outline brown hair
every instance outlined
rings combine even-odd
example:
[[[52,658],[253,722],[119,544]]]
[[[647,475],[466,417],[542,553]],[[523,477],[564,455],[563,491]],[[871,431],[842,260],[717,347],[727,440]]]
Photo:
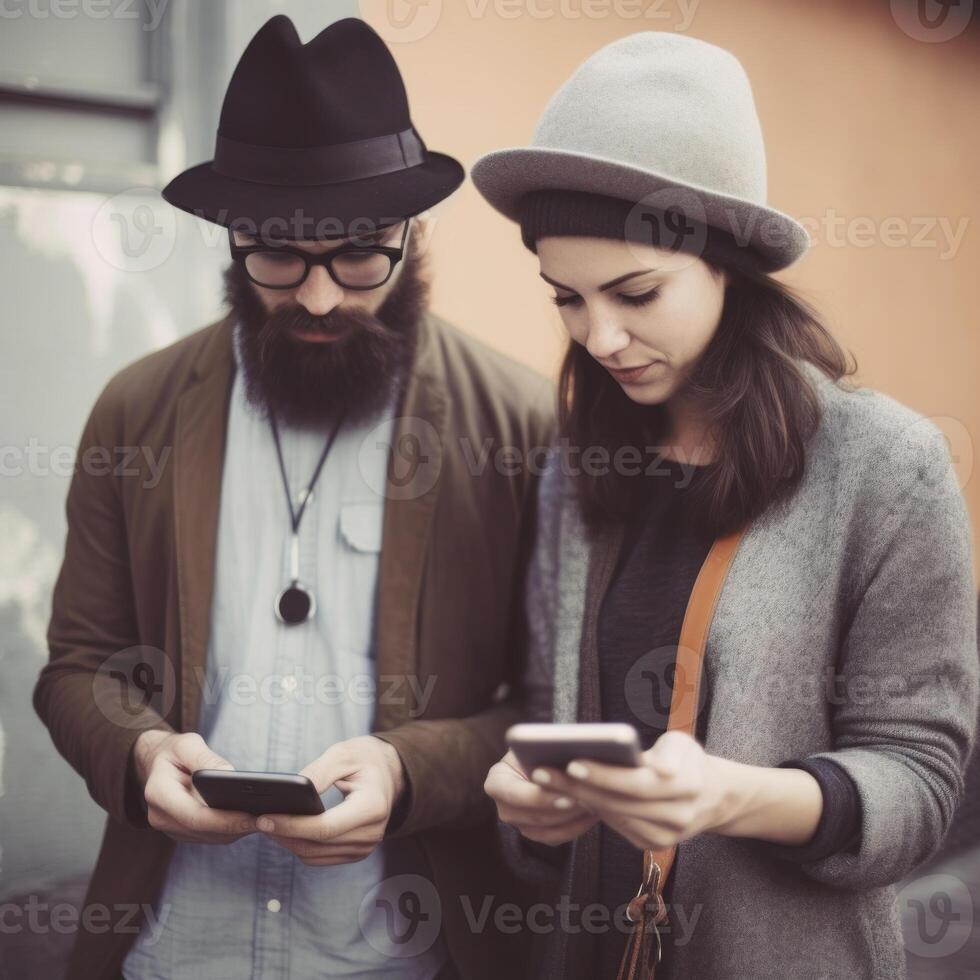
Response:
[[[809,362],[835,382],[857,371],[856,361],[833,338],[814,309],[789,287],[761,271],[730,268],[722,315],[717,329],[684,387],[696,400],[719,451],[690,489],[688,503],[701,527],[716,537],[746,526],[771,505],[792,495],[804,474],[806,445],[821,420],[819,397],[800,362]],[[564,359],[559,378],[559,416],[561,435],[573,447],[602,447],[612,460],[620,449],[635,447],[642,454],[667,432],[665,405],[636,405],[582,345],[572,341]],[[599,472],[582,467],[574,475],[585,520],[626,519],[635,514],[650,489],[643,479],[644,467],[634,474],[614,466]],[[707,262],[717,272],[722,266]]]

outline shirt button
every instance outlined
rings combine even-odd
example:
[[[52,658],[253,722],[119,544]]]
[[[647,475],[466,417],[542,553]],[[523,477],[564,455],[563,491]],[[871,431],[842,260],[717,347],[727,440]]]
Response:
[[[287,692],[291,692],[295,690],[297,685],[297,678],[293,675],[288,675],[282,679],[282,688]]]
[[[279,900],[274,898],[267,901],[266,906],[267,910],[271,912],[279,912],[281,909],[281,904]]]

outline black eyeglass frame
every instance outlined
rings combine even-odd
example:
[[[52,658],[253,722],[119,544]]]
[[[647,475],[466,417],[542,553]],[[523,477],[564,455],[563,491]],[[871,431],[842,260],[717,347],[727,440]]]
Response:
[[[344,290],[367,291],[379,288],[389,280],[398,262],[402,260],[411,219],[407,217],[399,246],[365,245],[350,244],[321,254],[315,254],[287,245],[260,243],[252,245],[240,245],[234,241],[234,229],[229,227],[228,232],[232,259],[240,264],[249,280],[255,284],[267,289],[295,289],[306,280],[313,265],[322,265],[335,283]],[[371,252],[387,256],[390,260],[388,273],[383,280],[371,286],[354,286],[345,284],[335,275],[332,265],[335,258],[353,252]],[[247,256],[257,252],[282,252],[298,256],[304,263],[304,271],[296,281],[288,284],[270,285],[254,278],[247,267]]]

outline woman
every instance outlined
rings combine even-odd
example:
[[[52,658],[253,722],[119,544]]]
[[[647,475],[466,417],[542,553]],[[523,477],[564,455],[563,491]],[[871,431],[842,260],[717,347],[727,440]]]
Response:
[[[638,942],[623,911],[640,884],[646,850],[674,851],[662,895],[668,911],[654,938],[663,943],[656,978],[903,977],[905,967],[894,885],[938,848],[958,800],[978,714],[976,622],[969,522],[944,441],[936,426],[884,395],[844,383],[856,369],[810,308],[769,274],[798,260],[809,244],[802,225],[765,205],[765,157],[749,82],[732,54],[690,37],[640,32],[605,47],[585,62],[547,106],[531,147],[493,152],[476,162],[473,181],[492,206],[519,223],[571,338],[559,381],[563,443],[541,480],[538,540],[527,598],[532,637],[526,684],[530,716],[551,721],[629,721],[642,737],[642,766],[622,769],[589,761],[526,773],[510,753],[491,770],[486,783],[523,870],[555,884],[571,916],[541,938],[532,976],[609,977],[652,973],[632,958]],[[715,542],[734,553],[709,622],[695,729],[666,731],[679,663],[678,640],[696,578]]]

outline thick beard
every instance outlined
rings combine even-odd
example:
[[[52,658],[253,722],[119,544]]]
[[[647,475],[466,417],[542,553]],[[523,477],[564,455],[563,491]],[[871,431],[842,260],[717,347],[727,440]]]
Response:
[[[283,423],[300,428],[322,429],[340,414],[353,423],[369,420],[402,395],[414,359],[419,323],[428,305],[429,284],[419,255],[410,249],[404,258],[396,282],[374,315],[357,307],[347,310],[335,308],[322,317],[312,315],[296,302],[267,313],[254,287],[239,264],[232,262],[224,272],[225,300],[240,324],[239,350],[247,400],[257,409]],[[340,339],[325,343],[307,342],[291,335],[293,330],[347,335]]]

